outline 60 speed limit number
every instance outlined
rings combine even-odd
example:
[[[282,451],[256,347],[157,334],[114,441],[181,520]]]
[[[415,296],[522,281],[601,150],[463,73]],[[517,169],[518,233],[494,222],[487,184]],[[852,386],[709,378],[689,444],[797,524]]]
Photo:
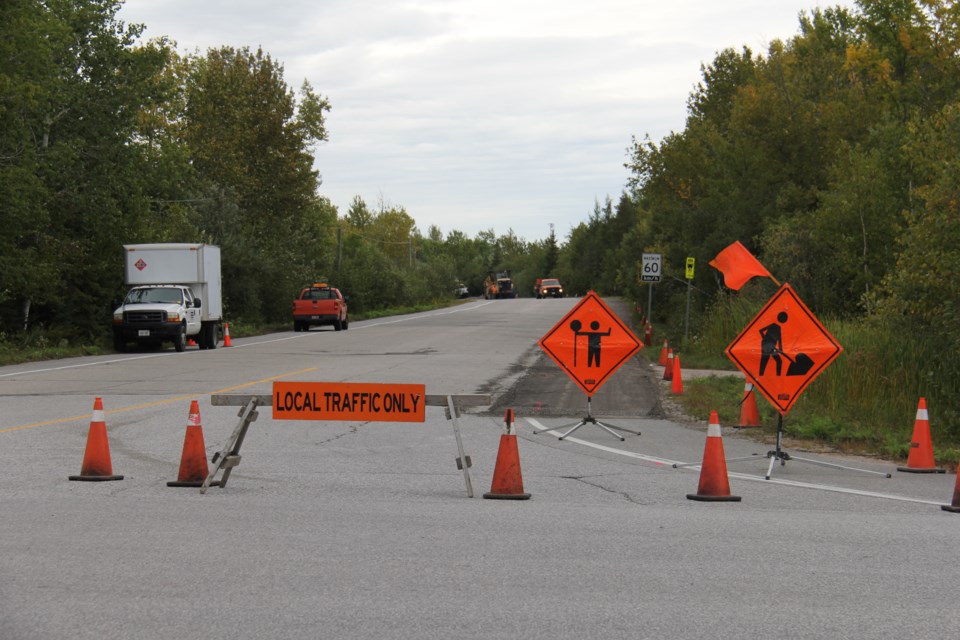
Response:
[[[657,283],[661,281],[662,265],[662,254],[644,253],[642,257],[640,279],[641,282],[650,282]]]

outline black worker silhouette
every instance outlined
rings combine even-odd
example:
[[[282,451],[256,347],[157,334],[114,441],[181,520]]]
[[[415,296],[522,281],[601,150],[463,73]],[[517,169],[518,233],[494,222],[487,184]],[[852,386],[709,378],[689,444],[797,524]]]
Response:
[[[790,362],[786,372],[786,376],[798,376],[805,375],[812,367],[814,363],[810,357],[803,353],[798,353],[793,359],[783,351],[782,327],[788,320],[788,314],[782,310],[777,316],[777,322],[772,323],[760,329],[761,343],[761,353],[759,375],[763,376],[770,358],[774,360],[777,377],[781,375],[782,367],[782,361],[781,356]]]
[[[776,323],[772,323],[759,330],[761,338],[761,354],[759,374],[760,376],[764,375],[765,370],[770,358],[774,359],[777,376],[781,375],[782,360],[780,356],[783,348],[782,339],[782,329],[780,324]],[[780,312],[777,316],[778,323],[785,323],[788,319],[788,314],[785,312]]]
[[[601,340],[603,336],[610,336],[613,328],[610,328],[604,332],[599,332],[600,323],[595,320],[591,322],[590,327],[591,331],[581,331],[582,323],[578,320],[573,320],[570,324],[571,331],[572,329],[575,337],[574,358],[574,364],[576,367],[576,338],[584,334],[588,339],[588,367],[600,367]]]

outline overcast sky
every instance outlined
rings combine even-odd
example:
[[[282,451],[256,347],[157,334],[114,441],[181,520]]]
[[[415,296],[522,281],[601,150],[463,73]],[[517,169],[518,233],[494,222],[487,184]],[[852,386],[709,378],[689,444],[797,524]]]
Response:
[[[284,66],[286,83],[297,90],[305,79],[333,105],[326,121],[330,139],[315,149],[316,167],[324,180],[319,190],[345,214],[354,196],[360,195],[371,208],[404,207],[424,234],[434,224],[445,234],[457,229],[472,237],[487,228],[502,236],[509,230],[531,242],[548,236],[552,222],[560,242],[608,196],[616,203],[627,181],[627,150],[632,136],[659,139],[684,127],[687,97],[700,78],[700,68],[724,48],[749,46],[755,53],[765,53],[770,41],[796,36],[800,11],[851,3],[811,0],[410,0],[127,0],[119,18],[147,25],[145,37],[169,36],[183,53],[223,46],[261,48]]]

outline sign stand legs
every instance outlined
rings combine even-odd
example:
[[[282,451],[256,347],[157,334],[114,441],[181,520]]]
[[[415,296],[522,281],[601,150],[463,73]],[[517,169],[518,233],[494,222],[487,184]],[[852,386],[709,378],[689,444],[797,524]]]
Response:
[[[561,441],[581,427],[587,424],[592,424],[601,428],[620,440],[625,441],[624,437],[614,431],[614,429],[632,434],[638,436],[642,434],[638,431],[632,431],[618,426],[605,424],[598,421],[592,414],[592,400],[588,395],[587,402],[587,416],[569,430],[558,437]]]
[[[883,476],[887,478],[891,477],[891,473],[886,473],[840,465],[807,458],[792,456],[782,450],[783,422],[783,417],[781,413],[778,419],[778,425],[776,437],[776,448],[766,454],[770,459],[770,463],[765,478],[769,481],[776,463],[779,459],[781,466],[785,466],[787,460],[791,460],[821,466]]]
[[[258,415],[256,408],[260,398],[256,396],[251,396],[238,414],[240,420],[224,448],[220,451],[215,453],[211,461],[214,465],[201,486],[200,493],[204,495],[210,486],[216,486],[225,487],[233,467],[238,465],[241,459],[239,453],[249,425],[257,419]],[[222,470],[221,480],[215,481],[214,477]]]
[[[447,406],[446,411],[447,418],[452,420],[452,424],[459,455],[456,459],[457,467],[463,471],[468,498],[473,498],[474,496],[471,479],[469,473],[469,468],[473,465],[469,455],[465,455],[458,422],[459,410],[454,401],[454,396],[447,396],[446,399]]]

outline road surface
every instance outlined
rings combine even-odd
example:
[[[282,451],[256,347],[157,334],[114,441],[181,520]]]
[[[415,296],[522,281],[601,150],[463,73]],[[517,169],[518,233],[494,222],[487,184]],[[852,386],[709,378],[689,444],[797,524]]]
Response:
[[[535,345],[577,300],[472,301],[448,310],[352,323],[348,331],[317,330],[234,340],[231,348],[97,356],[0,368],[0,637],[5,640],[206,638],[482,639],[741,638],[952,638],[960,624],[956,560],[960,537],[960,517],[938,508],[952,497],[955,475],[908,475],[871,461],[814,457],[886,473],[886,477],[790,461],[765,481],[767,446],[723,430],[726,455],[748,459],[729,463],[731,491],[743,501],[711,504],[686,499],[697,490],[699,468],[671,465],[702,460],[706,425],[675,424],[663,417],[658,380],[642,354],[615,373],[593,398],[593,413],[606,423],[642,433],[620,441],[590,423],[562,442],[556,436],[585,415],[587,399]],[[227,486],[206,492],[165,486],[176,477],[190,402],[198,399],[207,454],[221,450],[238,423],[237,408],[211,405],[213,394],[268,394],[275,380],[425,384],[427,394],[491,394],[492,406],[468,410],[458,421],[476,495],[469,499],[451,422],[441,408],[427,407],[425,423],[274,421],[266,408],[251,426]],[[492,479],[505,407],[515,408],[526,501],[484,500]],[[66,477],[79,473],[95,396],[103,398],[113,469],[124,480],[99,483],[71,482]]]

